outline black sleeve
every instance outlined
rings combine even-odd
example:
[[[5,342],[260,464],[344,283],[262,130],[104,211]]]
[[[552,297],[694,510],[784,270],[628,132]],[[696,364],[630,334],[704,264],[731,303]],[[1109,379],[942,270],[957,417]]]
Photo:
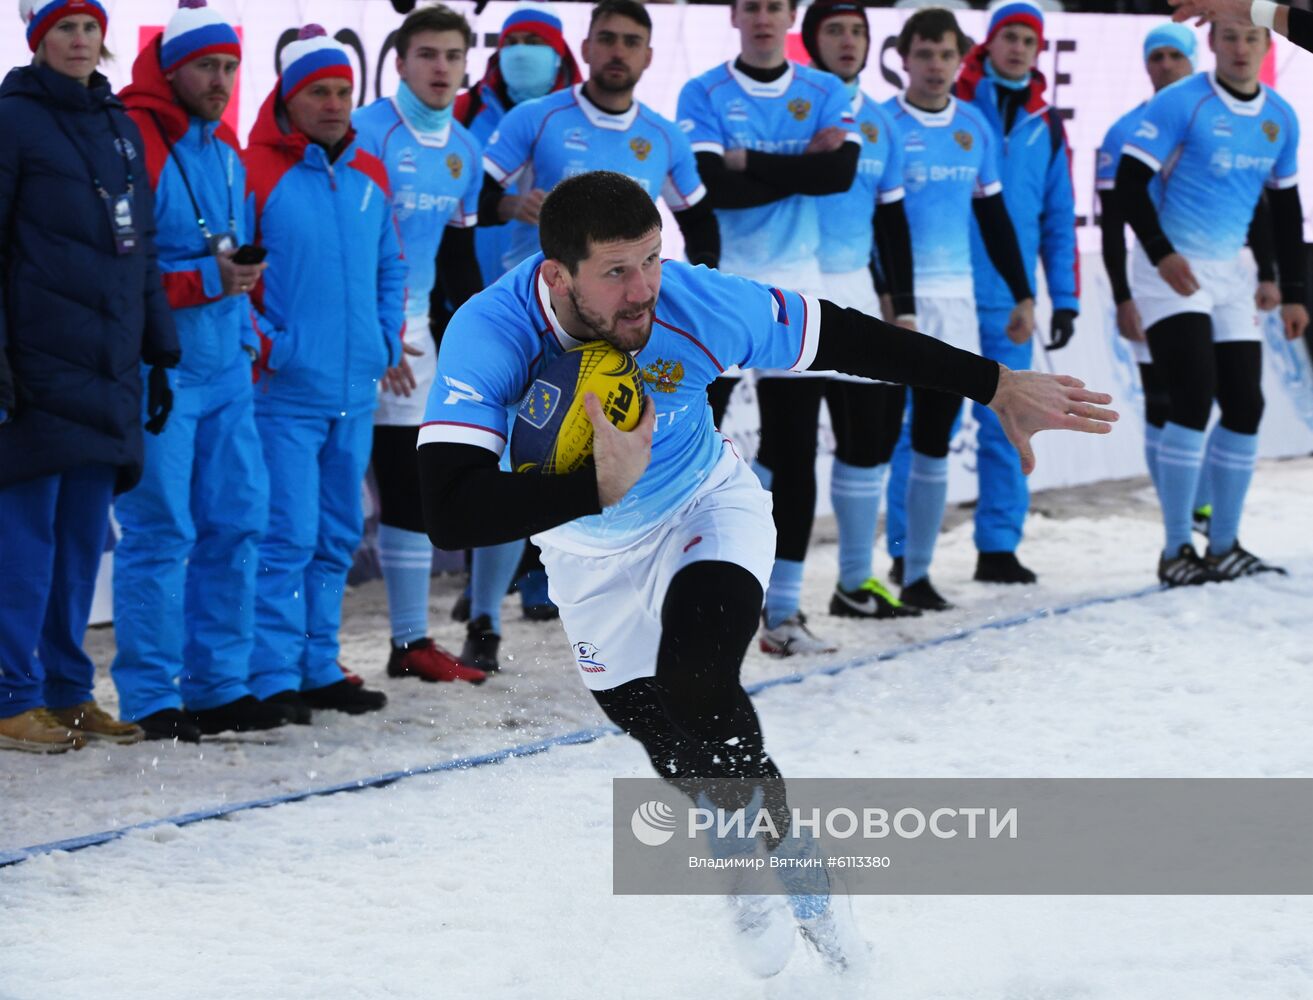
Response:
[[[1297,45],[1309,51],[1313,51],[1313,13],[1307,10],[1291,7],[1288,11],[1288,39]]]
[[[1100,223],[1102,242],[1102,258],[1112,291],[1114,302],[1119,305],[1132,298],[1127,276],[1127,249],[1125,235],[1125,221],[1114,190],[1099,191],[1102,212]]]
[[[1259,282],[1273,282],[1277,281],[1273,223],[1269,201],[1265,190],[1257,202],[1248,232],[1247,241],[1253,253],[1257,267]]]
[[[505,220],[500,219],[499,206],[501,199],[506,193],[502,185],[489,174],[485,172],[483,184],[479,197],[478,206],[478,225],[486,227],[503,225]]]
[[[1116,178],[1116,197],[1126,221],[1130,224],[1151,262],[1156,266],[1163,258],[1176,251],[1161,227],[1157,211],[1149,194],[1149,185],[1156,173],[1148,165],[1132,156],[1123,155],[1119,161]]]
[[[828,152],[796,155],[766,153],[748,150],[746,173],[786,194],[823,195],[845,192],[850,188],[855,177],[861,149],[857,143],[845,141],[839,149]]]
[[[896,315],[910,315],[916,312],[914,289],[913,268],[910,232],[903,199],[877,205],[873,223],[881,267],[891,295]]]
[[[713,268],[718,267],[721,249],[720,233],[717,220],[711,206],[709,197],[704,197],[701,201],[687,209],[672,214],[684,238],[686,259],[693,265],[703,264]]]
[[[972,206],[989,259],[1007,285],[1016,303],[1033,296],[1015,232],[1001,192],[987,197],[973,199]]]
[[[1303,235],[1303,211],[1298,187],[1293,185],[1289,188],[1268,190],[1267,195],[1270,204],[1273,223],[1273,232],[1283,304],[1307,304],[1306,279],[1307,258]]]
[[[840,307],[822,299],[819,341],[816,357],[808,368],[815,371],[832,371],[948,392],[988,404],[996,392],[1000,369],[997,363],[951,346],[931,337],[883,322],[854,309]]]
[[[436,263],[436,273],[444,291],[445,300],[453,311],[484,287],[476,254],[473,228],[446,227],[438,251]]]
[[[500,472],[497,456],[485,448],[467,444],[431,443],[418,448],[421,493],[426,529],[432,543],[439,548],[454,550],[507,543],[600,511],[595,471],[592,465],[566,475]]]
[[[697,152],[695,156],[700,176],[708,192],[707,200],[712,208],[732,209],[756,207],[774,202],[787,197],[789,193],[751,177],[744,172],[729,171],[721,155],[709,152]]]
[[[883,296],[890,293],[890,288],[886,278],[882,260],[878,260],[873,258],[869,264],[869,268],[877,295]]]

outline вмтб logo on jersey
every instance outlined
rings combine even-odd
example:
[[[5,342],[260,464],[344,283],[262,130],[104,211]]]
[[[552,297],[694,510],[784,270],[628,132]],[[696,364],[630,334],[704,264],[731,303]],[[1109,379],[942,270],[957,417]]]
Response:
[[[959,130],[954,133],[953,138],[962,149],[969,152],[972,148],[973,144],[973,138],[972,134],[964,130]]]
[[[788,110],[797,121],[802,121],[808,116],[811,106],[811,102],[801,98],[796,98],[787,105]]]
[[[652,149],[651,143],[646,139],[642,137],[636,137],[631,139],[629,145],[637,159],[641,162],[646,160]]]
[[[684,375],[684,367],[680,361],[668,361],[658,358],[656,362],[648,365],[642,370],[642,376],[645,382],[653,387],[655,391],[665,393],[675,392]]]

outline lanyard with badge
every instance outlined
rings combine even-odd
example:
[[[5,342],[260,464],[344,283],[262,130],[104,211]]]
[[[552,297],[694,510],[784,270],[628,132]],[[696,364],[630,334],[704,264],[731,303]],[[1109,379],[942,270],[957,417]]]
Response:
[[[174,151],[174,144],[169,138],[157,114],[153,110],[149,112],[163,142],[178,171],[191,202],[198,226],[206,242],[209,252],[214,256],[237,249],[236,237],[237,225],[233,209],[231,168],[224,169],[227,187],[229,230],[215,234],[211,232],[200,207],[181,161]]]
[[[123,137],[114,120],[112,112],[104,109],[115,137],[115,147],[125,161],[126,193],[114,194],[102,183],[93,163],[83,147],[69,131],[59,115],[52,113],[52,118],[82,159],[98,195],[101,199],[106,211],[117,255],[122,256],[138,252],[139,239],[134,219],[134,200],[135,176],[131,161],[132,147]]]

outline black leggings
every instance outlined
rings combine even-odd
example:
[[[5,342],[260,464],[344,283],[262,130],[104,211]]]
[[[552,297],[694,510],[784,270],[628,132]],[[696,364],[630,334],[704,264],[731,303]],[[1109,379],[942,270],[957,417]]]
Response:
[[[712,382],[707,389],[707,396],[713,412],[713,421],[716,428],[720,427],[731,396],[740,379],[721,377]]]
[[[390,527],[421,533],[426,533],[423,515],[417,452],[418,426],[375,426],[373,430],[373,447],[371,460],[379,495],[381,523]]]
[[[1167,421],[1170,410],[1170,397],[1164,382],[1155,366],[1150,363],[1139,364],[1145,407],[1145,418],[1148,425],[1161,429]]]
[[[777,533],[776,558],[795,561],[804,561],[808,549],[816,505],[815,467],[820,406],[826,387],[827,379],[791,377],[760,379],[756,387],[760,413],[761,434],[758,461],[772,472],[773,517]]]
[[[943,458],[948,455],[953,426],[960,412],[963,400],[963,396],[922,388],[912,388],[911,446],[915,451],[928,457]]]
[[[1221,409],[1220,425],[1237,434],[1257,434],[1265,403],[1261,387],[1262,357],[1260,342],[1213,343],[1210,316],[1199,313],[1183,313],[1159,321],[1147,330],[1156,373],[1168,397],[1168,419],[1179,425],[1199,431],[1206,430],[1214,398]]]
[[[642,744],[659,776],[695,801],[703,792],[718,806],[732,810],[747,805],[753,787],[762,787],[769,810],[784,807],[784,779],[765,751],[758,716],[740,682],[740,664],[757,627],[763,599],[762,589],[754,576],[738,564],[716,561],[696,562],[679,571],[671,581],[662,609],[662,634],[658,650],[655,676],[632,681],[612,689],[592,693],[610,720]],[[732,785],[718,784],[732,778]]]
[[[904,385],[855,383],[828,379],[825,395],[835,439],[835,457],[849,466],[871,468],[887,463],[892,455],[901,431],[905,399]]]

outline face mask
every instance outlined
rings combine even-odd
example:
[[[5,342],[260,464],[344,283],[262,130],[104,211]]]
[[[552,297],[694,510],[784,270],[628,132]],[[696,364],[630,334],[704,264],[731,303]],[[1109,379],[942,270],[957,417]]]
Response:
[[[1009,90],[1020,90],[1030,87],[1030,74],[1019,80],[1013,80],[1005,77],[997,71],[990,60],[985,59],[985,69],[986,73],[996,85]]]
[[[503,47],[499,52],[499,65],[511,99],[515,104],[545,96],[550,92],[560,66],[560,56],[549,45],[520,45]]]
[[[420,134],[439,134],[449,126],[452,117],[453,104],[449,104],[446,108],[439,110],[432,109],[416,96],[404,81],[400,81],[397,94],[397,102],[405,119]]]

